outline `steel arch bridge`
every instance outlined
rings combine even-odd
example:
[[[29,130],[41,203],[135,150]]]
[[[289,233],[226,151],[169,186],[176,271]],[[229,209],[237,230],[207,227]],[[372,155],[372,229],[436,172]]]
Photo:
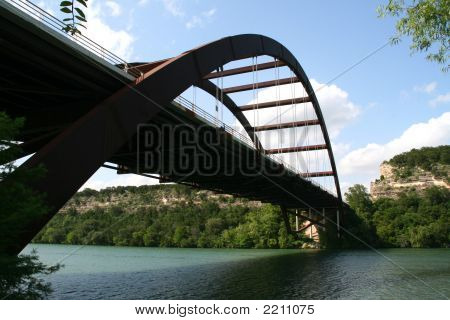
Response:
[[[154,62],[129,64],[119,60],[105,61],[92,54],[96,49],[86,49],[70,40],[63,39],[53,30],[37,23],[3,3],[0,12],[1,59],[4,72],[0,81],[3,91],[1,98],[4,111],[14,117],[24,116],[27,120],[23,133],[19,138],[23,156],[33,154],[21,167],[25,168],[46,167],[46,176],[30,185],[35,191],[44,193],[50,209],[45,216],[24,221],[24,225],[18,231],[20,241],[7,250],[17,253],[28,243],[84,183],[102,166],[114,168],[120,173],[160,174],[161,181],[180,181],[193,186],[280,205],[287,228],[291,230],[288,214],[292,209],[308,210],[315,209],[340,221],[334,212],[343,205],[337,171],[324,117],[312,86],[301,66],[292,53],[277,41],[262,35],[248,34],[226,37],[187,51],[175,57]],[[245,151],[244,162],[258,162],[257,168],[248,168],[256,173],[251,178],[239,172],[227,177],[220,169],[218,174],[206,177],[199,173],[184,175],[137,170],[142,161],[139,138],[150,132],[137,130],[141,124],[150,124],[159,127],[165,124],[179,125],[183,123],[195,126],[205,125],[218,129],[232,144]],[[229,110],[245,131],[246,137],[179,96],[192,87],[200,88]],[[305,128],[306,135],[311,134],[308,127],[320,128],[322,143],[307,145],[295,138],[291,145],[279,144],[274,149],[262,142],[262,133]],[[329,169],[321,171],[308,169],[302,171],[274,156],[282,154],[300,154],[319,150],[326,151]],[[281,97],[278,93],[273,100],[261,102],[257,99],[245,105],[238,105],[232,95],[242,92],[272,88],[276,89],[301,86],[305,96]],[[252,82],[226,87],[218,85],[225,78],[247,74],[254,74],[271,69],[275,70],[275,78],[259,82],[254,77]],[[299,108],[303,105],[310,105],[314,116],[285,122],[281,121],[283,107]],[[260,125],[244,114],[250,112],[254,115],[267,110],[276,110],[278,122]],[[313,178],[333,177],[335,193],[329,192],[313,181]],[[323,216],[296,214],[314,224],[323,226]],[[252,65],[229,68],[230,63],[244,62],[252,58]],[[272,176],[261,172],[264,167],[275,167],[277,174]],[[288,69],[292,76],[279,78],[279,68]],[[214,147],[221,157],[227,146],[219,145]],[[269,62],[257,63],[257,57],[271,57]],[[229,165],[241,167],[243,162],[233,162]],[[3,181],[0,187],[7,187],[8,181]],[[106,161],[117,166],[105,165]]]

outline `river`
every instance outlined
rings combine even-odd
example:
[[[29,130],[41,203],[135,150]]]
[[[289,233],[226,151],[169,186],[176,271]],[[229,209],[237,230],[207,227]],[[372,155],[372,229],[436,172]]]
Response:
[[[443,299],[442,294],[450,297],[450,249],[389,249],[379,250],[383,257],[372,251],[268,250],[258,249],[190,249],[55,245],[31,244],[24,249],[23,253],[29,253],[34,247],[43,263],[53,264],[65,257],[62,269],[46,278],[52,285],[53,291],[49,299]],[[391,259],[395,264],[385,258]]]

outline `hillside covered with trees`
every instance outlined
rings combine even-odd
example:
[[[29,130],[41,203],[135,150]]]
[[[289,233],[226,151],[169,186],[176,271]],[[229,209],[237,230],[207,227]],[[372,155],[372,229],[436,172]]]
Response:
[[[413,149],[407,152],[402,153],[395,156],[391,159],[384,162],[396,168],[395,173],[398,178],[406,178],[410,177],[419,169],[430,173],[435,177],[443,180],[450,184],[450,178],[449,174],[450,166],[450,145],[443,145],[445,146],[431,147],[424,147],[420,149]]]
[[[380,247],[450,247],[450,190],[448,186],[450,165],[450,146],[425,147],[398,154],[388,161],[384,161],[381,172],[382,176],[371,184],[371,195],[363,185],[356,185],[350,188],[346,194],[346,201],[353,209],[362,222],[374,244]]]
[[[402,192],[397,198],[382,197],[372,200],[366,189],[363,185],[354,185],[346,194],[347,203],[355,210],[357,216],[362,220],[362,224],[367,231],[367,237],[371,239],[371,243],[378,247],[413,247],[418,248],[441,247],[450,247],[450,192],[447,188],[433,186],[422,193],[415,191]]]
[[[219,195],[206,191],[200,191],[181,185],[159,185],[157,186],[123,187],[108,188],[100,191],[87,189],[76,194],[70,201],[35,238],[33,242],[50,243],[131,246],[182,247],[219,248],[299,248],[303,243],[287,233],[278,208],[272,206],[224,195]]]

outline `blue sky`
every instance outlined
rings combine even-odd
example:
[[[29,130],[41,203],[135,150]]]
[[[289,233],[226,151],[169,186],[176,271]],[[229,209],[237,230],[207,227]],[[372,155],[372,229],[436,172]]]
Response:
[[[394,30],[394,19],[377,19],[376,7],[388,0],[369,1],[270,1],[160,0],[112,1],[90,0],[87,35],[129,61],[151,61],[173,56],[204,43],[226,36],[245,33],[258,33],[274,38],[286,46],[297,58],[310,78],[321,84],[328,84],[319,98],[324,100],[325,120],[340,112],[353,114],[340,114],[336,119],[337,134],[332,137],[337,159],[338,170],[344,189],[350,185],[359,182],[368,185],[369,181],[376,177],[379,163],[395,154],[412,148],[427,145],[450,144],[450,88],[449,73],[442,73],[440,65],[426,61],[424,53],[410,55],[409,47],[410,39],[404,39],[399,45],[386,47],[331,83],[327,83],[340,73],[388,41]],[[118,184],[139,184],[149,182],[141,177],[118,177],[112,172],[101,170],[86,185],[97,188]],[[58,15],[57,1],[35,1]]]

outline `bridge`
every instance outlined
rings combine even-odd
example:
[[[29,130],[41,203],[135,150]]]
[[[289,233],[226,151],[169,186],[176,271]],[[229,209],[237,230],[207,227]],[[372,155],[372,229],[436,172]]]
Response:
[[[43,227],[101,166],[117,170],[117,174],[139,174],[165,182],[174,182],[279,205],[289,233],[300,232],[313,225],[323,227],[326,219],[341,223],[343,206],[338,176],[326,124],[313,88],[300,64],[290,51],[277,41],[261,35],[247,34],[222,38],[170,58],[157,61],[128,63],[82,35],[71,36],[61,31],[64,23],[28,1],[12,0],[0,3],[1,107],[10,117],[25,117],[25,126],[17,138],[21,148],[20,157],[30,156],[20,167],[25,168],[45,167],[46,175],[37,181],[30,182],[30,188],[44,195],[49,208],[46,216],[30,218],[17,231],[20,241],[12,245],[7,251],[18,254]],[[199,166],[199,159],[204,155],[212,165]],[[293,227],[290,213],[297,218],[297,225]],[[0,187],[7,187],[7,181],[2,181]],[[205,111],[208,105],[213,112]]]

